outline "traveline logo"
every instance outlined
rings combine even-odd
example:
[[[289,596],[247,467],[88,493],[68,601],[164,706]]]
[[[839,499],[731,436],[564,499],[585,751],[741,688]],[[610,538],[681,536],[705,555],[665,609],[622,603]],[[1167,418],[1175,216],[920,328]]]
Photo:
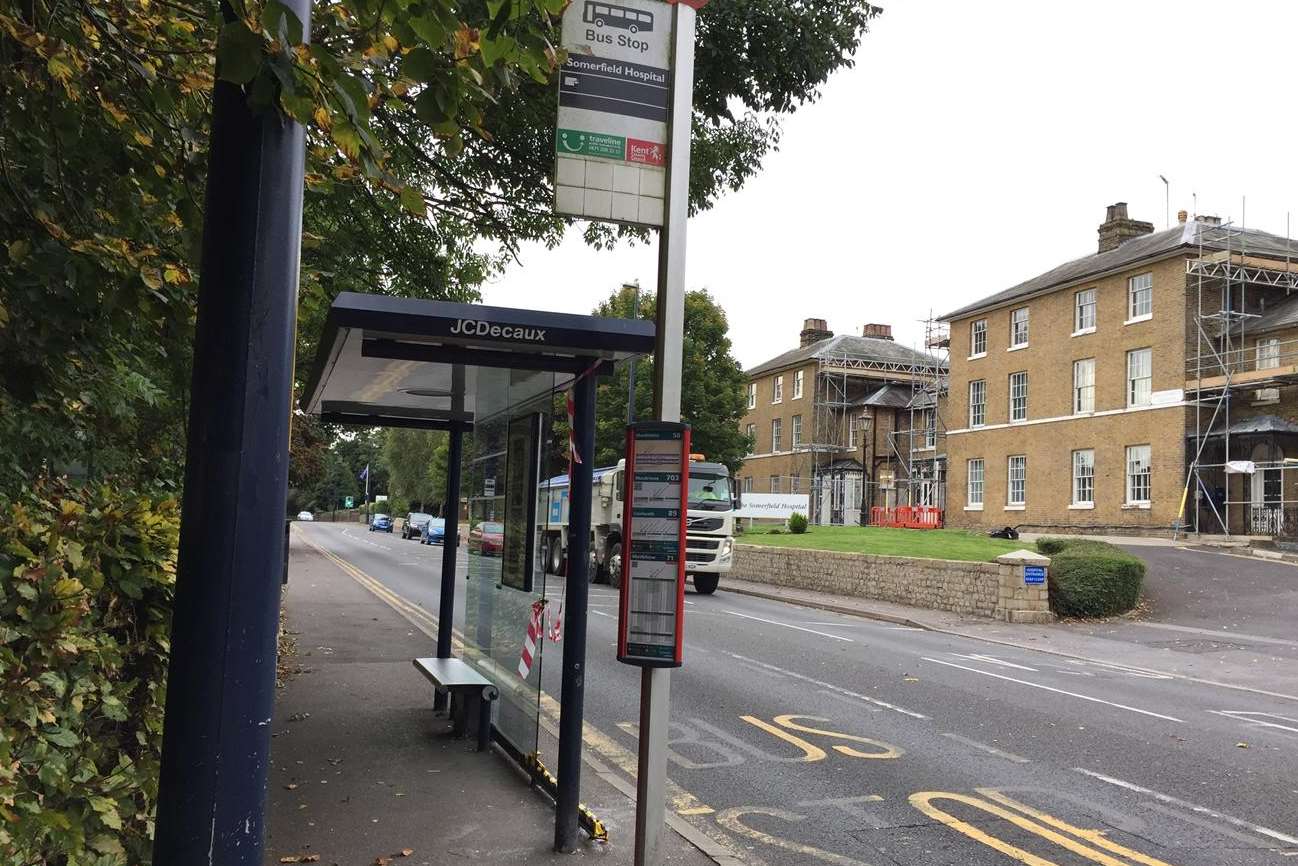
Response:
[[[456,321],[449,332],[454,335],[471,336],[486,336],[498,338],[543,342],[546,338],[546,329],[496,325],[485,321],[460,319]]]

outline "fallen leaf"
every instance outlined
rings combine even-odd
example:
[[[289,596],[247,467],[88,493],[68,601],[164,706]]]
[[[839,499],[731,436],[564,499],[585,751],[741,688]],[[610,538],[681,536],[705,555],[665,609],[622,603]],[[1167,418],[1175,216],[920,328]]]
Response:
[[[291,783],[283,786],[287,790],[294,790],[298,787],[298,783]]]
[[[400,857],[409,857],[414,853],[414,849],[410,848],[403,848],[400,853]]]
[[[390,864],[392,857],[378,856],[374,862],[374,866],[387,866]]]
[[[904,682],[918,682],[920,678],[908,676],[904,678]]]
[[[279,858],[279,862],[283,864],[310,863],[319,862],[321,858],[319,854],[301,854],[299,855],[290,855]]]
[[[1250,746],[1245,742],[1237,742],[1236,745],[1237,748],[1246,749]]]

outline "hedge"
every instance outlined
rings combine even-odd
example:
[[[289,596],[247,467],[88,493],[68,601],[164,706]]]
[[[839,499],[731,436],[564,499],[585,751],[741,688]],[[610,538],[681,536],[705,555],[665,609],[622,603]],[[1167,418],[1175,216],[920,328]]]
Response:
[[[1049,591],[1051,608],[1057,615],[1067,617],[1102,617],[1123,613],[1134,608],[1139,601],[1142,582],[1145,574],[1145,564],[1139,558],[1108,543],[1086,538],[1072,539],[1047,538],[1037,541],[1038,551],[1052,557],[1049,573]]]
[[[18,502],[0,504],[0,862],[108,866],[149,863],[161,748],[164,696],[179,519],[176,501],[117,494],[107,490],[83,491],[46,487]]]

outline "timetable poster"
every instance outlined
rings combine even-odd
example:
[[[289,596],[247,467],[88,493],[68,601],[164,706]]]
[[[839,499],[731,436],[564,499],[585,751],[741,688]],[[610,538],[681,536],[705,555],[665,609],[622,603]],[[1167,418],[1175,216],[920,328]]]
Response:
[[[680,656],[685,566],[685,493],[688,488],[688,426],[661,422],[648,422],[628,428],[628,471],[630,493],[625,514],[624,536],[629,542],[624,564],[619,641],[619,659],[626,663],[650,666],[679,666]]]

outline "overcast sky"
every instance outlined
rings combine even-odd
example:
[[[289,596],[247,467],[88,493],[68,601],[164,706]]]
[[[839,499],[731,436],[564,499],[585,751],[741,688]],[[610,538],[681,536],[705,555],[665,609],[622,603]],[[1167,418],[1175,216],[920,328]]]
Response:
[[[746,368],[795,346],[804,317],[824,317],[836,333],[858,333],[863,322],[890,323],[898,340],[919,346],[928,312],[941,314],[1093,251],[1106,204],[1127,200],[1133,218],[1165,223],[1164,174],[1171,183],[1171,220],[1179,208],[1214,214],[1283,235],[1289,210],[1298,233],[1298,124],[1290,98],[1298,81],[1298,3],[1282,0],[1231,3],[1163,0],[1076,3],[889,0],[856,54],[856,67],[831,77],[819,101],[786,118],[781,150],[767,159],[760,175],[689,224],[687,287],[709,290],[728,313],[735,354]],[[656,257],[654,244],[599,252],[586,248],[575,225],[560,248],[527,247],[519,264],[484,289],[485,303],[585,313],[625,280],[655,287]]]

